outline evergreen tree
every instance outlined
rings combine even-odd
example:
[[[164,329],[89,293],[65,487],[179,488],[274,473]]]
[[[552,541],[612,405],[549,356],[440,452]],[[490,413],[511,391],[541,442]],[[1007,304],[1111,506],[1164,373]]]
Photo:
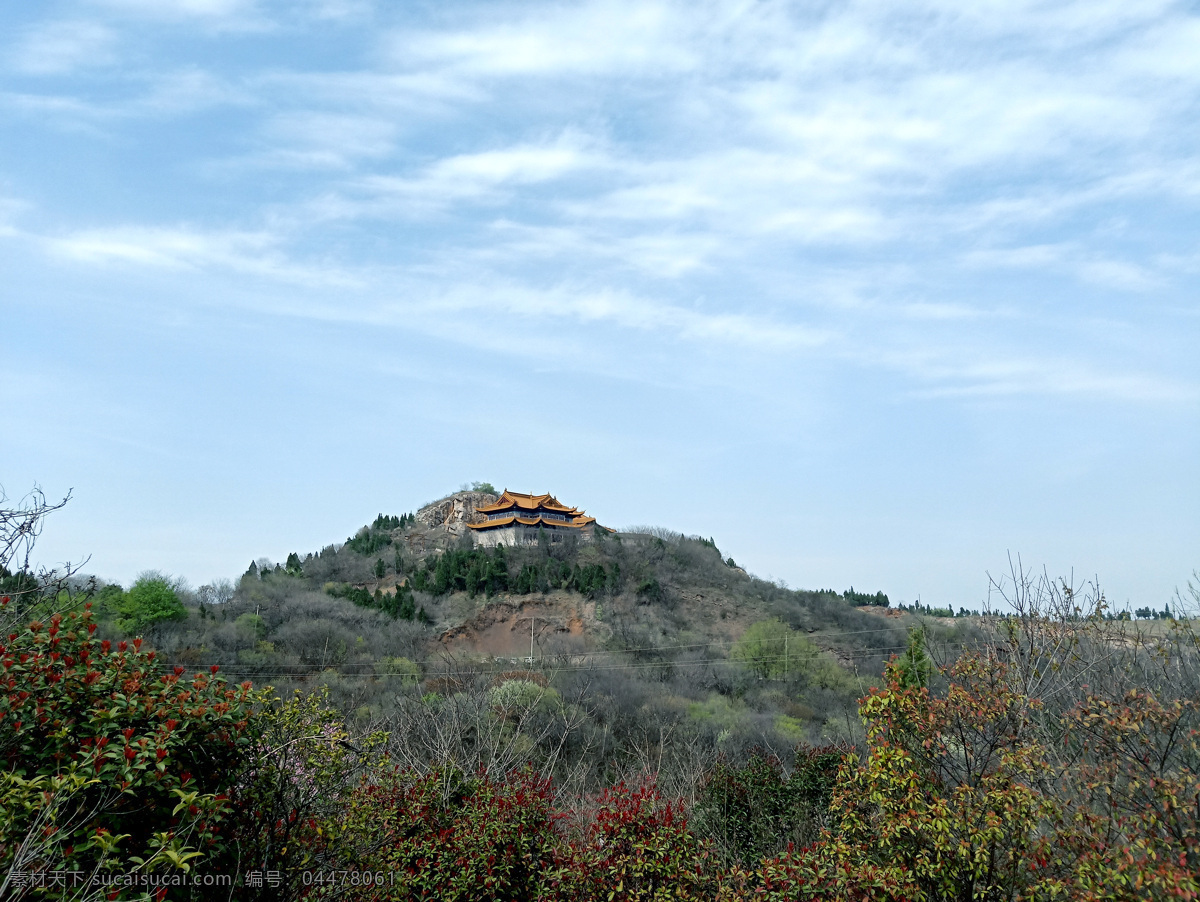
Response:
[[[916,689],[928,686],[933,668],[932,661],[927,653],[925,631],[921,627],[909,630],[909,646],[899,660],[896,670],[902,688]]]

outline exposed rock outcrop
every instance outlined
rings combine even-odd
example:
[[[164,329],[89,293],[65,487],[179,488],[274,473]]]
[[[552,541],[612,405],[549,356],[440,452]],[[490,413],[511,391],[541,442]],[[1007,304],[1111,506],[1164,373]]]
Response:
[[[429,529],[443,527],[451,536],[460,536],[467,531],[467,525],[475,515],[476,507],[493,503],[498,500],[498,496],[490,493],[473,491],[461,491],[427,505],[416,512],[415,516],[416,522]]]

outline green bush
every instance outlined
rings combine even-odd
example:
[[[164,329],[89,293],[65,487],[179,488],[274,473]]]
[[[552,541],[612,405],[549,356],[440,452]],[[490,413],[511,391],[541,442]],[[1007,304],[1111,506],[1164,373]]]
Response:
[[[187,612],[174,589],[163,577],[140,577],[117,603],[118,618],[115,624],[127,634],[139,634],[160,621],[186,620]]]
[[[553,828],[554,816],[549,783],[524,770],[499,780],[466,776],[454,767],[441,766],[424,773],[395,770],[363,783],[340,814],[323,825],[319,837],[327,837],[325,855],[341,869],[372,875],[369,882],[360,878],[359,885],[317,886],[310,898],[365,900],[375,902],[426,900],[441,902],[482,902],[505,900],[524,902],[538,898],[541,881],[551,866],[558,841]]]
[[[831,794],[845,750],[832,747],[818,748],[803,747],[797,750],[794,766],[786,773],[779,757],[756,751],[745,766],[733,767],[721,760],[703,779],[693,815],[696,832],[715,843],[727,861],[753,867],[766,856],[783,851],[789,843],[804,845],[815,840],[826,823]]]
[[[376,673],[383,677],[404,685],[414,685],[420,681],[421,672],[418,664],[405,657],[396,656],[382,658],[375,666]]]
[[[0,648],[0,749],[5,805],[0,806],[0,872],[42,870],[135,872],[169,867],[186,871],[197,865],[220,870],[231,852],[222,830],[234,810],[229,797],[237,788],[244,757],[253,740],[253,706],[257,700],[248,682],[234,688],[211,672],[185,679],[182,666],[163,673],[152,650],[143,651],[140,638],[127,643],[94,642],[90,609],[13,632]],[[114,898],[136,898],[138,893],[121,891]]]
[[[777,619],[756,622],[747,628],[731,649],[730,658],[743,664],[760,679],[779,679],[787,677],[803,680],[806,684],[824,689],[840,690],[851,687],[851,676],[829,655],[808,639]]]
[[[234,622],[236,627],[252,637],[257,641],[263,640],[267,633],[267,627],[265,622],[261,616],[257,614],[248,612],[238,616]]]
[[[557,691],[528,680],[520,679],[509,679],[488,691],[488,700],[493,706],[506,712],[531,710],[536,707],[545,709],[556,708],[561,704],[561,697]]]
[[[638,584],[636,591],[637,597],[645,602],[652,602],[661,601],[663,597],[663,589],[657,578],[651,577],[643,580]]]

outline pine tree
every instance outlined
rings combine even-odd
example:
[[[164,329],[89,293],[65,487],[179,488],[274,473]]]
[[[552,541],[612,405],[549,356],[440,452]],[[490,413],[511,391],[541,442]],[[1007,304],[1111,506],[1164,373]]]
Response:
[[[927,687],[933,670],[932,662],[926,650],[926,640],[924,628],[914,628],[909,631],[909,646],[899,660],[896,670],[902,688],[915,689]]]

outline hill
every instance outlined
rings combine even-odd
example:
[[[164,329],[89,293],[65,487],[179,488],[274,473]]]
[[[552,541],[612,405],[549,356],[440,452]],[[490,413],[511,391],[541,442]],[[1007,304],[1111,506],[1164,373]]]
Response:
[[[1016,570],[1000,588],[1015,614],[900,631],[912,613],[886,613],[882,594],[791,591],[753,578],[721,556],[714,541],[646,528],[574,542],[535,528],[521,548],[475,547],[458,528],[470,499],[450,497],[410,515],[381,516],[343,543],[278,564],[256,561],[238,583],[189,589],[161,574],[145,573],[130,587],[79,585],[70,569],[8,572],[13,544],[0,542],[0,620],[6,623],[0,705],[5,799],[0,825],[9,876],[196,865],[211,877],[256,862],[283,885],[273,888],[247,873],[235,898],[308,898],[314,872],[397,873],[384,898],[481,898],[576,899],[690,897],[717,900],[821,898],[1193,898],[1196,894],[1200,743],[1197,632],[1187,613],[1200,599],[1200,584],[1155,618],[1114,616],[1099,590]],[[849,703],[872,677],[867,669],[901,636],[908,645],[852,715]],[[51,508],[37,499],[5,517],[19,543]],[[377,898],[385,877],[372,875],[363,895],[339,886],[329,897]],[[975,644],[938,669],[928,657],[955,655],[955,639]],[[529,654],[510,653],[529,622]],[[270,686],[302,690],[286,701]],[[800,740],[840,742],[815,749]]]
[[[860,738],[855,699],[879,680],[886,659],[904,649],[912,615],[877,616],[878,608],[858,608],[833,591],[794,590],[753,576],[722,555],[714,540],[653,528],[611,533],[599,529],[594,540],[539,541],[524,547],[476,548],[464,526],[476,507],[494,500],[495,494],[465,490],[403,515],[380,515],[354,535],[309,554],[292,553],[283,564],[255,561],[224,600],[206,586],[193,601],[186,619],[159,622],[147,630],[148,639],[172,662],[189,668],[217,665],[229,676],[273,684],[280,691],[319,689],[354,721],[366,725],[422,724],[439,711],[437,699],[488,706],[489,693],[505,682],[535,684],[559,700],[549,730],[558,743],[577,744],[573,767],[585,761],[589,784],[615,767],[637,770],[650,754],[697,763],[721,754],[737,758],[760,746],[785,754],[798,742],[853,742]],[[970,621],[954,620],[929,625],[931,649],[944,656],[975,635]],[[460,753],[485,757],[490,753],[473,746]]]

